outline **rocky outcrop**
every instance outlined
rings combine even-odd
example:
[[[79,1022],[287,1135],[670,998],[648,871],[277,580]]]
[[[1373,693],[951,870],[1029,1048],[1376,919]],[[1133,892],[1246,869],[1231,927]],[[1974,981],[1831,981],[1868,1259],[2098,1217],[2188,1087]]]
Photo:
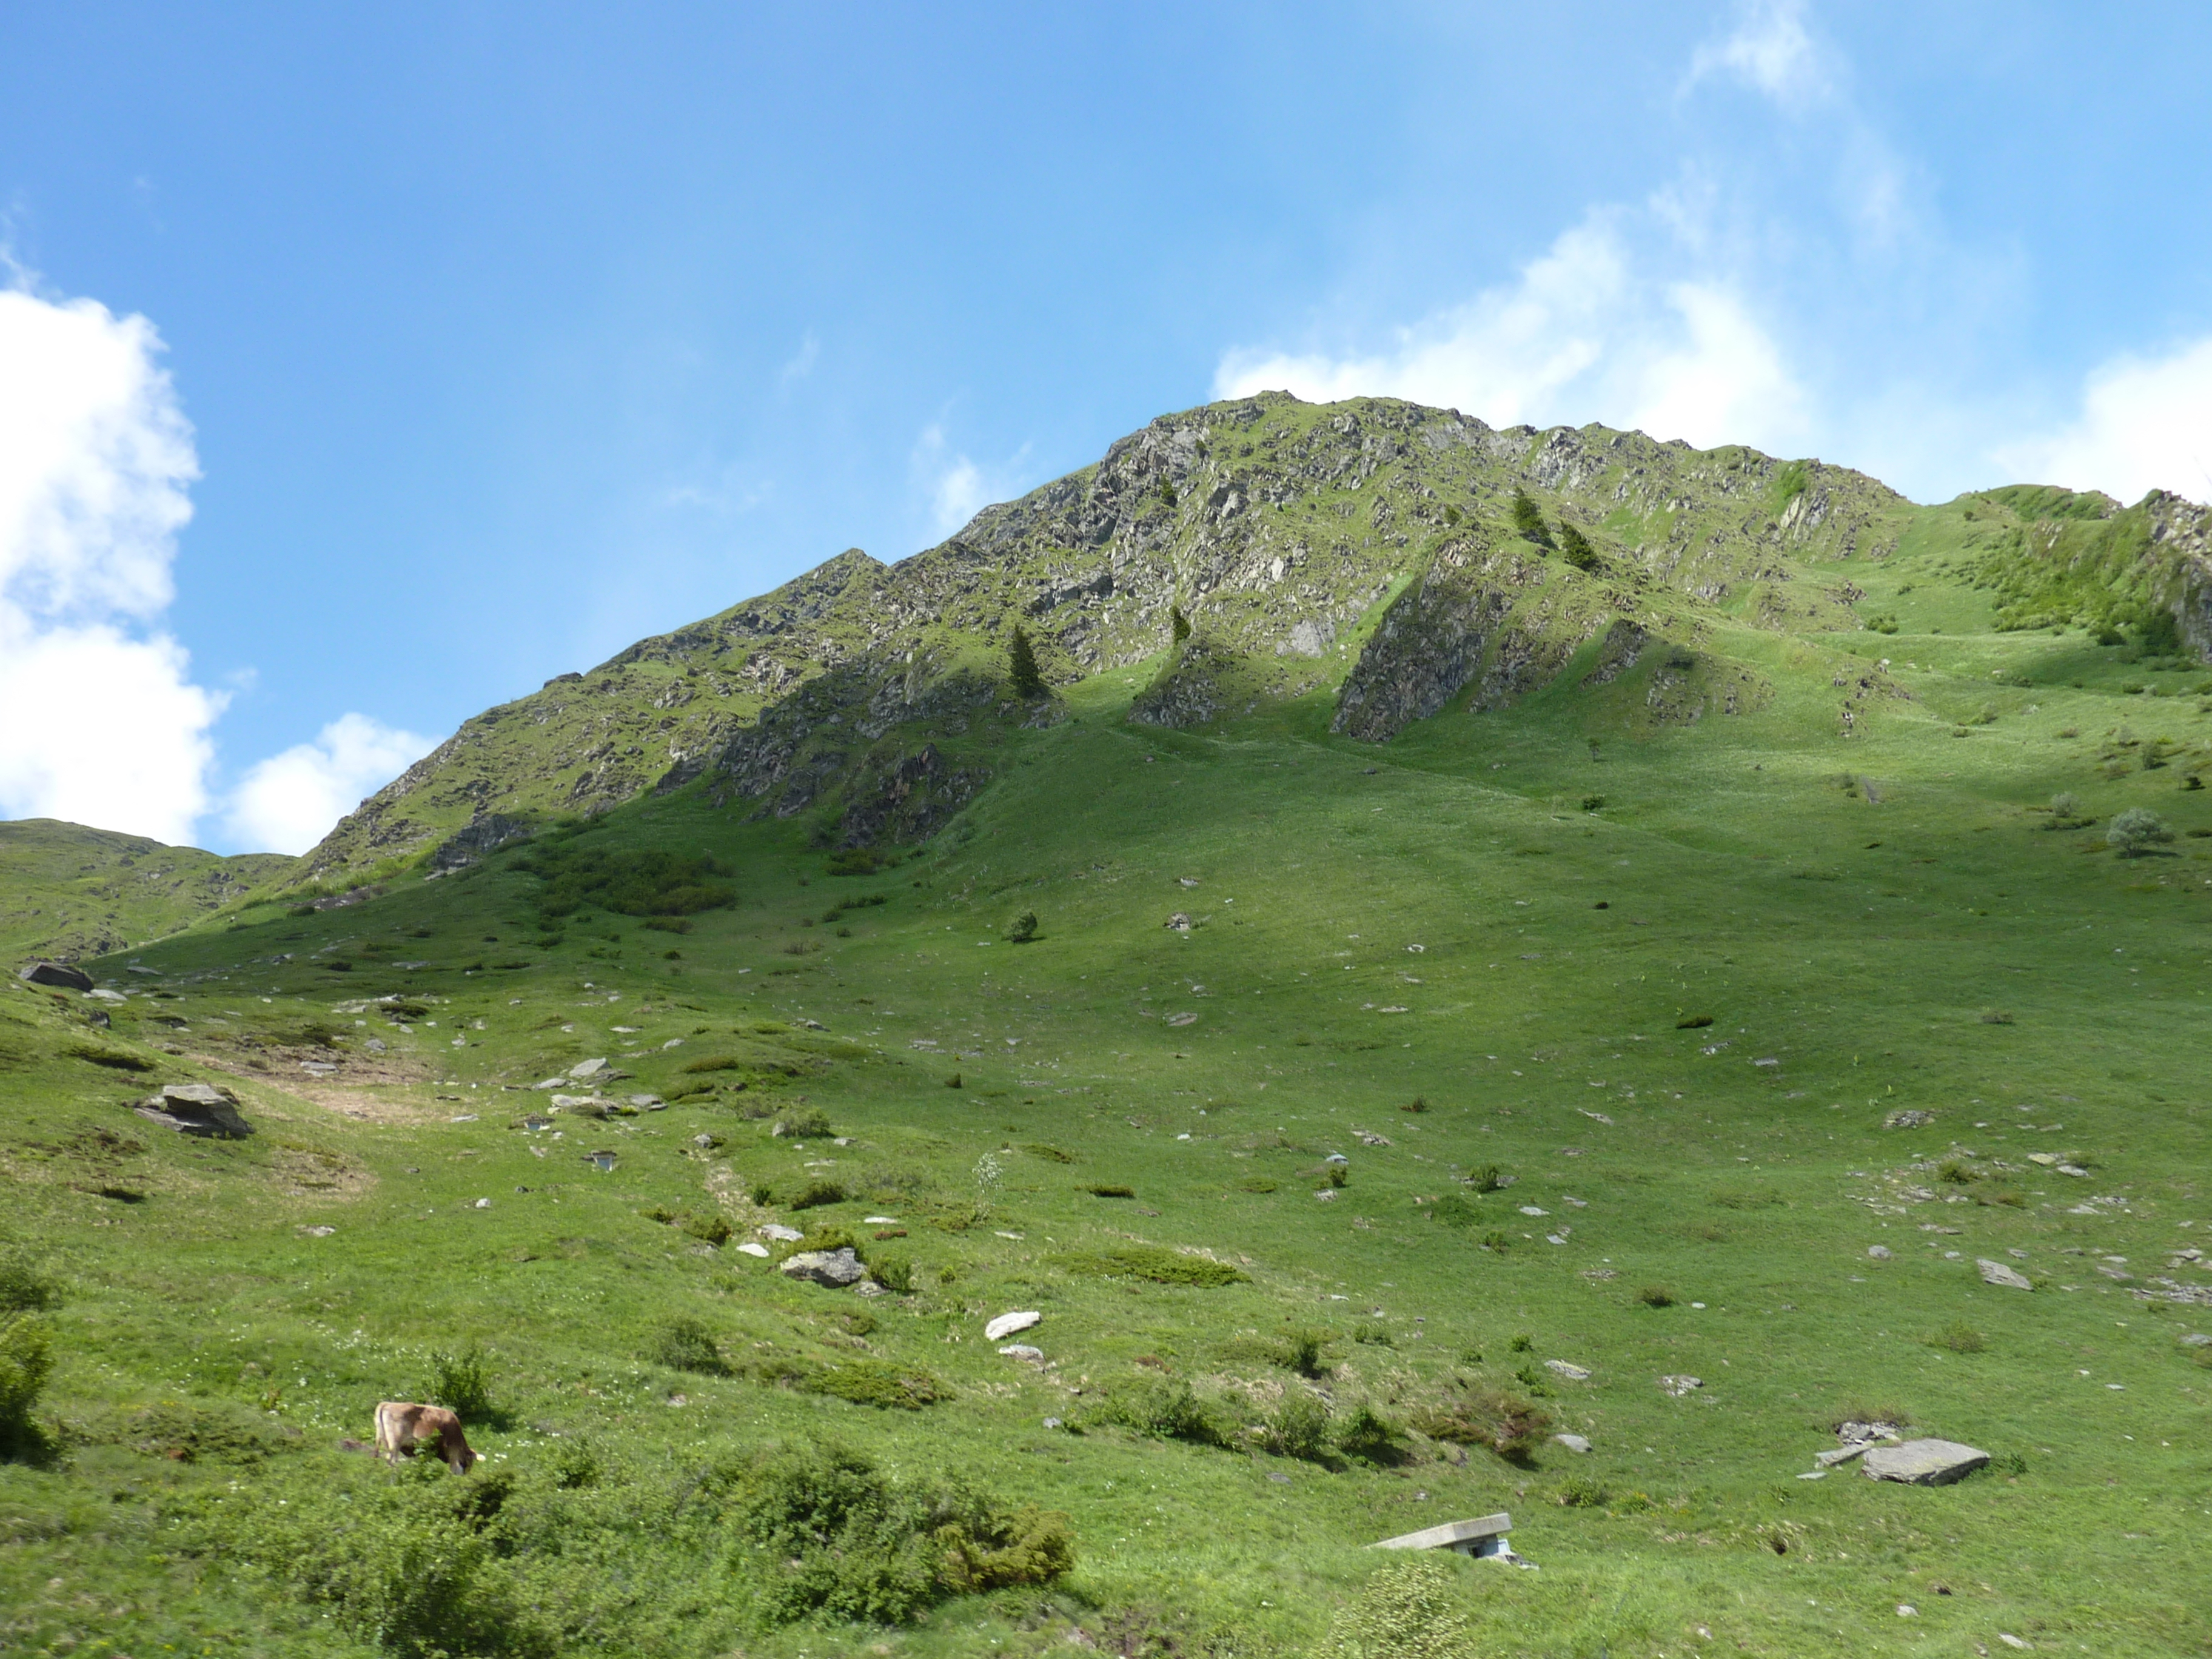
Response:
[[[94,980],[84,971],[71,965],[45,959],[35,959],[18,970],[18,978],[29,983],[52,988],[88,992],[94,988]]]
[[[432,870],[444,872],[470,866],[501,847],[530,836],[533,826],[524,818],[489,812],[477,817],[439,847],[428,860]]]

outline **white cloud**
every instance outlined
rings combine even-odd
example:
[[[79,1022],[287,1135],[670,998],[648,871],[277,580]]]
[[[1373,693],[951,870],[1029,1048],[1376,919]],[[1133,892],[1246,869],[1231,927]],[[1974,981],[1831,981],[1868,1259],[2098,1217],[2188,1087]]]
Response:
[[[928,497],[933,532],[943,538],[961,530],[984,506],[1018,496],[1030,450],[1026,444],[1004,465],[985,469],[964,453],[951,453],[942,427],[934,424],[923,429],[914,452],[911,464]]]
[[[63,817],[174,842],[185,840],[207,805],[211,727],[228,698],[189,684],[187,653],[167,634],[136,632],[169,603],[175,536],[191,514],[185,489],[198,473],[190,429],[158,359],[161,343],[143,317],[118,318],[92,300],[51,301],[19,287],[0,290],[0,814]]]
[[[818,361],[820,348],[818,338],[812,331],[805,331],[798,352],[783,365],[779,374],[779,386],[787,387],[792,383],[810,374]]]
[[[247,771],[233,795],[227,815],[231,836],[241,847],[291,854],[305,853],[327,834],[338,819],[436,745],[439,739],[389,727],[361,714],[349,713],[325,726],[313,742],[299,744],[258,763]]]
[[[1234,351],[1224,356],[1215,378],[1221,397],[1282,388],[1314,402],[1378,394],[1460,408],[1495,425],[1572,423],[1599,420],[1704,446],[1736,441],[1784,448],[1802,434],[1803,398],[1778,348],[1731,283],[1712,272],[1670,280],[1656,268],[1670,262],[1668,248],[1649,244],[1686,239],[1680,203],[1667,197],[1640,213],[1601,209],[1566,232],[1512,281],[1400,334],[1392,349],[1360,356]]]
[[[2077,415],[2055,431],[2025,438],[1995,452],[1998,463],[2015,479],[2103,491],[2130,505],[2154,489],[2166,489],[2199,501],[2212,501],[2212,337],[2181,343],[2162,357],[2125,356],[2107,362],[2085,377]]]
[[[1723,37],[1700,47],[1693,57],[1686,83],[1692,85],[1711,76],[1725,76],[1746,84],[1786,109],[1802,109],[1824,97],[1832,88],[1832,80],[1806,26],[1803,0],[1748,0],[1739,8],[1735,26]]]

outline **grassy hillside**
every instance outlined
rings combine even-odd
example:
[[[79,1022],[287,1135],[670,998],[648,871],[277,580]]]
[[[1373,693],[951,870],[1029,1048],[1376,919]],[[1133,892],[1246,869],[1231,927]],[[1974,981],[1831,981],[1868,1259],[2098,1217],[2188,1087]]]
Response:
[[[2212,917],[2212,681],[2124,624],[2002,631],[1972,500],[1899,518],[1894,552],[1803,553],[1794,581],[1860,593],[1825,629],[1705,599],[1695,631],[1631,650],[1608,624],[1515,698],[1486,698],[1482,664],[1382,744],[1340,733],[1341,674],[1370,662],[1410,580],[1348,623],[1339,681],[1222,707],[1194,730],[1130,723],[1176,662],[1163,647],[1067,681],[1049,722],[994,717],[989,781],[921,844],[841,849],[842,800],[766,817],[710,775],[341,910],[258,906],[98,966],[126,1000],[96,1032],[86,1001],[10,985],[0,1005],[13,1285],[49,1282],[54,1367],[16,1462],[0,1467],[0,1627],[20,1650],[900,1655],[1395,1653],[1850,1656],[2035,1650],[2153,1656],[2212,1645],[2195,1549],[2211,1493],[2212,1322],[2202,929]],[[1991,1468],[1944,1489],[1807,1474],[1839,1420],[1875,1415],[1994,1453]],[[469,1403],[476,1471],[386,1474],[356,1450],[379,1398],[469,1397],[475,1344],[489,1396]],[[1445,1559],[1428,1582],[1364,1547],[1385,1535],[1502,1509],[1534,1571]],[[234,1089],[252,1138],[191,1140],[127,1109],[153,1084],[198,1079]],[[859,1250],[887,1295],[822,1288],[737,1249],[770,1224]],[[1401,639],[1464,613],[1443,576],[1396,618]],[[2173,835],[2122,859],[2106,838],[2136,807]],[[1043,1316],[1008,1357],[983,1324],[1014,1310]],[[1437,1641],[1356,1644],[1401,1614]],[[626,1077],[534,1089],[602,1057]],[[2025,1274],[2032,1290],[1984,1284],[1982,1260]]]
[[[173,933],[288,871],[295,860],[280,854],[251,854],[226,858],[188,848],[170,847],[148,839],[46,819],[0,821],[0,955],[13,960],[41,954],[71,960],[100,954]]]

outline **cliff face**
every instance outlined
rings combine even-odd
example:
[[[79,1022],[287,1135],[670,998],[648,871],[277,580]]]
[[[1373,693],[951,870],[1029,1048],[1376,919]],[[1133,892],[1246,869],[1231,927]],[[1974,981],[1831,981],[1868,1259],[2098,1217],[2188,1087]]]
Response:
[[[1634,663],[1618,623],[1643,638],[1693,629],[1692,611],[1775,629],[1849,626],[1849,592],[1824,585],[1809,567],[1886,553],[1910,504],[1863,474],[1733,448],[1705,452],[1605,428],[1497,429],[1458,413],[1378,398],[1319,406],[1269,393],[1163,417],[1113,445],[1100,462],[981,514],[948,541],[889,568],[854,549],[757,600],[627,649],[604,665],[482,714],[340,824],[306,862],[314,874],[339,878],[441,847],[445,865],[465,863],[502,826],[601,811],[649,791],[698,784],[727,805],[789,815],[849,788],[842,834],[926,834],[988,779],[993,732],[1046,714],[1014,706],[1003,686],[1004,641],[1016,621],[1030,629],[1048,679],[1061,682],[1167,658],[1131,718],[1173,726],[1231,718],[1271,699],[1337,692],[1336,729],[1375,742],[1453,703],[1497,708],[1547,682],[1601,639],[1619,674]],[[1534,499],[1548,528],[1532,540],[1511,516],[1516,491]],[[1197,636],[1170,651],[1170,608],[1180,606]]]

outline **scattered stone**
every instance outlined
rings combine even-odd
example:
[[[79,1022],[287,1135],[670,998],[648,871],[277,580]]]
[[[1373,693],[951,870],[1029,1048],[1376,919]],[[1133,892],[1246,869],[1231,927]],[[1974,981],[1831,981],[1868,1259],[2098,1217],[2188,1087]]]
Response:
[[[998,1352],[1001,1356],[1013,1358],[1027,1363],[1042,1364],[1044,1357],[1042,1350],[1033,1346],[1025,1344],[1012,1344],[999,1347]]]
[[[1545,1361],[1546,1368],[1564,1379],[1577,1382],[1587,1381],[1591,1374],[1588,1368],[1559,1359]]]
[[[1169,1018],[1165,1023],[1171,1027],[1186,1027],[1195,1023],[1199,1017],[1194,1012],[1177,1012]]]
[[[1349,1161],[1347,1157],[1339,1152],[1331,1152],[1325,1157],[1323,1162],[1329,1164],[1348,1166]]]
[[[566,1079],[561,1077],[554,1077],[532,1085],[533,1089],[542,1091],[559,1088]]]
[[[254,1131],[237,1113],[235,1096],[228,1090],[201,1083],[167,1084],[161,1091],[141,1101],[135,1109],[142,1116],[185,1133],[203,1137],[245,1139]]]
[[[865,1279],[854,1287],[855,1295],[870,1298],[881,1297],[890,1293],[884,1286],[872,1279]]]
[[[866,1277],[866,1270],[849,1245],[833,1251],[813,1251],[796,1253],[781,1263],[781,1271],[788,1277],[805,1280],[832,1288],[844,1288],[856,1284]]]
[[[1977,1259],[1982,1281],[1990,1285],[2029,1291],[2033,1288],[2031,1280],[2014,1268],[2005,1263],[1989,1259]]]
[[[2000,1631],[1996,1635],[2000,1641],[2014,1650],[2031,1650],[2032,1644],[2015,1635]]]
[[[1591,1449],[1591,1443],[1584,1437],[1574,1433],[1562,1432],[1554,1434],[1552,1437],[1554,1442],[1571,1452],[1579,1455],[1588,1454]]]
[[[766,1260],[771,1254],[767,1247],[755,1241],[744,1241],[734,1246],[738,1251],[757,1258]]]
[[[1291,1484],[1291,1476],[1281,1473],[1271,1472],[1267,1478],[1272,1482],[1278,1484]]]
[[[1934,1112],[1916,1109],[1899,1109],[1890,1113],[1884,1118],[1884,1127],[1894,1129],[1909,1129],[1926,1127],[1935,1122]]]
[[[1042,1322],[1042,1315],[1040,1311],[1028,1310],[1005,1313],[990,1320],[985,1328],[986,1339],[997,1343],[1008,1336],[1032,1328]]]
[[[2190,1333],[2179,1339],[2182,1346],[2191,1347],[2201,1347],[2212,1345],[2212,1335],[2202,1333]]]
[[[314,1237],[324,1237],[332,1236],[337,1230],[332,1226],[325,1224],[301,1226],[299,1230],[305,1236]]]
[[[1059,1430],[1063,1426],[1062,1420],[1057,1417],[1047,1417],[1042,1421],[1042,1427],[1047,1430]]]
[[[1990,1463],[1990,1454],[1960,1443],[1934,1437],[1870,1448],[1862,1467],[1868,1478],[1927,1486],[1951,1484]]]
[[[1354,1128],[1353,1134],[1362,1144],[1372,1146],[1389,1147],[1395,1145],[1390,1139],[1378,1133],[1361,1129]]]
[[[492,1207],[492,1201],[488,1197],[477,1200],[473,1207],[479,1210],[486,1210]]]
[[[898,1225],[897,1218],[881,1215],[864,1217],[864,1224],[875,1225]]]
[[[1539,1206],[1521,1206],[1518,1212],[1525,1216],[1536,1217],[1543,1217],[1547,1215],[1548,1212]]]
[[[756,1229],[762,1237],[779,1243],[797,1243],[803,1239],[804,1234],[798,1230],[777,1224],[764,1224]]]
[[[665,1109],[665,1103],[659,1097],[647,1093],[630,1095],[628,1098],[629,1104],[641,1110],[659,1110]]]
[[[1314,1195],[1316,1200],[1322,1201],[1334,1201],[1338,1196],[1338,1189],[1331,1188],[1315,1190]]]
[[[35,959],[19,970],[18,978],[33,984],[85,993],[91,993],[95,988],[90,976],[74,966],[45,959]]]
[[[1815,1480],[1826,1478],[1828,1473],[1827,1469],[1816,1469],[1800,1473],[1796,1478],[1804,1480]]]
[[[1703,1379],[1692,1376],[1670,1374],[1659,1377],[1659,1385],[1665,1393],[1675,1398],[1686,1397],[1690,1392],[1704,1388]]]
[[[301,1061],[299,1068],[314,1076],[327,1076],[334,1073],[339,1069],[337,1065],[326,1062]]]
[[[576,1080],[586,1080],[596,1078],[609,1070],[609,1062],[605,1057],[586,1060],[568,1069],[568,1077]]]
[[[1871,1259],[1881,1261],[1887,1261],[1893,1259],[1893,1253],[1888,1248],[1876,1243],[1868,1248],[1866,1254]]]
[[[386,1052],[387,1046],[382,1038],[372,1037],[366,1041],[365,1048],[368,1052],[379,1054]]]

